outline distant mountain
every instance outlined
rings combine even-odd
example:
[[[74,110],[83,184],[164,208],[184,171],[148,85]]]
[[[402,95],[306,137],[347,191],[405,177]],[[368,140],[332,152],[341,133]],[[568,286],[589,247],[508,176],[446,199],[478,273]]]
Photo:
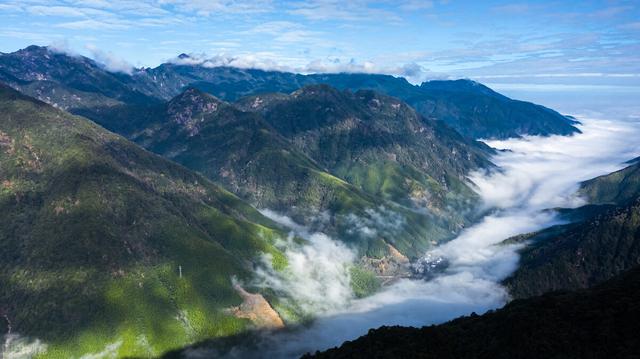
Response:
[[[518,137],[522,135],[548,135],[552,134],[567,135],[580,132],[574,126],[577,122],[548,108],[527,102],[513,100],[497,93],[485,86],[476,82],[465,80],[454,81],[431,81],[423,83],[420,87],[423,93],[404,99],[418,111],[426,116],[444,121],[463,135],[473,138],[499,138]]]
[[[304,357],[309,358],[424,358],[442,359],[487,358],[633,358],[640,356],[640,343],[636,337],[640,329],[640,268],[636,267],[595,288],[573,292],[558,292],[509,303],[503,308],[479,316],[474,314],[439,325],[419,328],[385,327],[370,330],[368,334],[353,341],[346,342],[339,347]]]
[[[149,75],[162,84],[161,91],[152,92],[159,96],[165,96],[169,93],[166,86],[173,87],[174,94],[185,86],[193,86],[223,99],[233,101],[246,95],[279,92],[289,93],[305,85],[318,84],[327,84],[335,88],[354,90],[369,89],[402,99],[424,116],[443,121],[464,135],[473,138],[497,138],[518,137],[522,135],[547,135],[554,134],[567,135],[579,132],[574,126],[576,121],[547,108],[527,102],[512,100],[493,91],[485,86],[469,80],[443,81],[430,81],[418,86],[408,83],[405,79],[386,75],[356,74],[314,74],[305,76],[296,74],[220,67],[208,68],[200,66],[172,64],[163,64],[157,68],[148,70]]]
[[[306,86],[288,96],[265,97],[257,96],[244,99],[238,102],[253,104],[244,108],[262,113],[268,123],[284,136],[290,139],[297,148],[329,171],[370,193],[409,206],[420,204],[435,210],[444,208],[447,197],[466,190],[466,174],[473,169],[491,167],[486,155],[492,154],[492,149],[478,142],[467,140],[439,122],[425,119],[402,101],[372,91],[362,90],[355,93],[337,90],[326,85]]]
[[[492,166],[487,157],[492,151],[482,144],[466,139],[437,121],[426,120],[401,101],[369,91],[354,93],[339,91],[324,85],[306,87],[290,95],[268,94],[244,98],[235,103],[227,103],[191,87],[167,103],[156,122],[133,135],[134,139],[149,149],[204,174],[260,207],[270,208],[287,214],[306,224],[356,244],[366,255],[378,257],[387,253],[390,244],[409,256],[419,255],[436,241],[448,239],[470,220],[474,213],[469,210],[477,199],[465,177],[470,170]],[[324,213],[331,215],[331,222],[317,223]]]
[[[117,356],[155,356],[167,350],[212,337],[229,335],[252,327],[252,320],[240,318],[225,309],[240,306],[247,294],[233,287],[232,277],[241,281],[252,278],[253,266],[266,253],[272,254],[276,269],[286,265],[286,259],[273,243],[286,235],[276,225],[247,204],[203,177],[149,152],[85,119],[71,115],[0,84],[0,250],[0,334],[21,335],[26,341],[38,339],[47,345],[47,357],[73,357],[110,350]]]
[[[169,100],[189,87],[194,87],[227,101],[234,101],[244,96],[277,92],[290,93],[307,85],[318,84],[328,84],[335,88],[352,90],[369,89],[402,99],[426,117],[443,121],[464,135],[473,138],[502,138],[528,135],[572,134],[580,131],[574,127],[575,121],[547,108],[529,103],[509,99],[475,82],[466,80],[448,81],[431,81],[415,87],[404,79],[386,75],[364,74],[321,74],[303,75],[283,72],[196,65],[184,54],[177,63],[165,63],[155,68],[138,70],[130,75],[109,73],[91,60],[82,57],[65,55],[42,47],[32,46],[13,53],[0,55],[0,79],[28,94],[72,112],[84,115],[112,130],[122,133],[126,132],[126,122],[148,120],[139,109],[160,100]],[[131,118],[132,112],[138,112],[140,117]]]
[[[613,276],[640,264],[640,164],[636,163],[622,170],[584,182],[580,191],[592,204],[575,210],[565,211],[565,214],[578,220],[568,225],[558,226],[522,237],[521,240],[527,240],[532,243],[522,250],[519,268],[505,283],[513,297],[520,298],[541,294],[552,290],[585,288],[604,281]]]
[[[143,122],[153,115],[154,108],[165,101],[135,90],[136,76],[119,73],[112,73],[107,71],[94,61],[83,56],[66,54],[46,47],[31,46],[9,54],[0,54],[0,81],[10,85],[23,93],[69,112],[87,117],[112,131],[126,134],[129,129],[142,126],[136,122]]]

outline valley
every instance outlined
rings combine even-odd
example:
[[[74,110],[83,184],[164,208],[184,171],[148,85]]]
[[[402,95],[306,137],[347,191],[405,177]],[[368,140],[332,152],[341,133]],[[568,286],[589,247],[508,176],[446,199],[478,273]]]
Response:
[[[609,173],[625,166],[625,162],[640,152],[640,146],[635,139],[640,130],[636,123],[614,123],[601,120],[582,120],[581,135],[570,137],[537,137],[489,142],[494,148],[511,150],[500,152],[491,159],[504,171],[472,174],[469,179],[475,184],[483,203],[493,210],[481,220],[466,229],[457,238],[431,249],[423,258],[414,261],[408,268],[407,277],[393,281],[372,296],[343,302],[336,301],[336,308],[314,321],[310,326],[274,334],[268,334],[235,339],[228,342],[204,342],[180,353],[188,357],[193,353],[226,357],[258,357],[266,352],[269,356],[287,358],[330,348],[363,335],[371,328],[395,325],[415,327],[446,322],[459,316],[500,308],[509,301],[511,296],[528,297],[538,293],[522,293],[514,284],[521,276],[541,292],[546,292],[543,282],[519,268],[519,257],[522,252],[525,269],[529,267],[529,253],[537,251],[535,244],[527,244],[516,236],[567,223],[570,219],[552,208],[580,208],[587,203],[596,203],[582,194],[593,187],[593,181],[609,183],[612,179],[629,178],[620,174],[635,173],[633,167],[587,182],[595,176]],[[617,262],[626,257],[630,262],[624,269],[630,269],[637,265],[637,256],[625,249],[618,249],[611,259]],[[585,254],[586,259],[600,261],[599,255],[608,245],[595,237],[589,245],[597,243],[598,247]],[[625,239],[630,247],[638,248],[638,238],[631,229]],[[583,151],[584,145],[596,150],[587,154]],[[558,285],[558,289],[572,289],[577,287]],[[559,256],[558,263],[566,263],[568,259]],[[549,255],[545,255],[541,263],[549,263]],[[594,268],[613,268],[605,263]],[[601,278],[612,278],[617,273],[610,273]],[[178,357],[177,352],[167,357]],[[637,210],[631,216],[637,217]],[[559,251],[553,247],[547,250]]]
[[[539,105],[510,99],[472,80],[432,80],[416,86],[399,77],[370,74],[308,74],[206,66],[186,54],[153,68],[140,68],[131,73],[110,72],[92,59],[45,47],[32,46],[0,57],[0,110],[0,257],[2,264],[0,303],[0,333],[4,333],[3,355],[35,357],[257,357],[291,358],[334,347],[384,325],[424,326],[500,308],[514,298],[526,298],[558,289],[580,289],[597,285],[637,265],[637,157],[640,153],[638,123],[566,116]]]

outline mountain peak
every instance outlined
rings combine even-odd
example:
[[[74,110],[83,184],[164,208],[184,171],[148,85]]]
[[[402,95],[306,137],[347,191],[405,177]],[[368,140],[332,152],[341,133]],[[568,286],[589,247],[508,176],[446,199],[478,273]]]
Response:
[[[36,52],[48,52],[49,50],[49,48],[47,47],[35,45],[31,45],[23,49],[18,50],[17,52],[23,52],[21,53],[27,52],[31,53]]]
[[[189,55],[185,53],[180,53],[182,54],[178,55],[178,59],[188,59],[192,57],[190,56]]]
[[[215,96],[205,92],[193,86],[189,86],[181,93],[173,98],[171,101],[190,99],[191,101],[200,100],[204,101],[209,102],[223,103],[224,102]]]
[[[213,113],[227,105],[227,103],[210,94],[204,92],[194,87],[189,87],[180,94],[172,99],[168,105],[168,113],[173,121],[185,126],[193,133],[197,133],[197,118],[200,118],[204,115]]]

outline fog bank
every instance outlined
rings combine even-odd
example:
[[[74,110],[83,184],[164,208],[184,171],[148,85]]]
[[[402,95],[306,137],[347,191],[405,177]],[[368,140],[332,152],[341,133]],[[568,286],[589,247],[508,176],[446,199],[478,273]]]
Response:
[[[262,274],[266,284],[304,299],[300,292],[317,291],[310,302],[318,307],[318,298],[322,304],[322,316],[305,329],[260,336],[258,351],[239,347],[227,353],[226,357],[258,357],[293,358],[305,353],[330,348],[364,334],[370,329],[384,325],[420,326],[443,322],[473,312],[482,313],[489,309],[501,307],[509,298],[500,282],[517,269],[519,248],[525,244],[501,245],[503,241],[512,236],[538,230],[560,222],[552,208],[581,206],[585,202],[575,194],[580,182],[625,167],[624,162],[640,155],[640,127],[638,123],[597,120],[582,120],[582,134],[572,136],[530,137],[500,141],[486,141],[490,146],[509,151],[501,151],[492,159],[502,170],[491,173],[473,172],[470,177],[489,212],[479,223],[464,230],[457,238],[426,253],[423,259],[414,264],[416,271],[431,274],[423,280],[400,280],[370,297],[356,300],[344,284],[345,276],[340,272],[353,258],[353,252],[328,237],[317,234],[305,234],[309,244],[287,250],[287,257],[295,260],[287,277],[267,272]],[[292,223],[287,224],[301,234],[305,231]],[[327,276],[309,272],[328,270]],[[194,357],[204,352],[191,352]],[[286,224],[287,219],[280,218],[280,222]],[[330,291],[334,285],[338,290]]]

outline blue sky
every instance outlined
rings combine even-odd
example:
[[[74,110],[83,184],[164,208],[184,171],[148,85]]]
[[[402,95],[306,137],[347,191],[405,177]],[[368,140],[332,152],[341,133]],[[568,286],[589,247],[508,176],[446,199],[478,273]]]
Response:
[[[414,82],[429,78],[466,77],[514,88],[523,83],[541,86],[607,86],[615,88],[640,85],[640,1],[539,1],[531,2],[432,0],[369,1],[365,0],[345,1],[323,0],[299,1],[260,0],[248,1],[200,0],[147,0],[133,1],[103,0],[0,0],[0,52],[11,52],[31,44],[50,45],[95,58],[113,69],[127,71],[130,66],[155,66],[184,52],[199,54],[211,64],[230,64],[243,67],[271,68],[305,72],[350,71],[380,72],[407,76]]]

